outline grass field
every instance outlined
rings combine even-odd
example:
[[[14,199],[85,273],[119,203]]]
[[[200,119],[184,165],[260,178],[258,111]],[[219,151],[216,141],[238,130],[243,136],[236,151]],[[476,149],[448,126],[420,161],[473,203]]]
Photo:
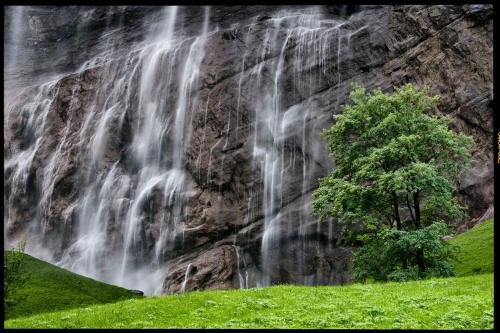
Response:
[[[103,283],[65,270],[46,262],[25,254],[25,258],[24,271],[29,274],[29,279],[26,284],[15,293],[13,297],[14,303],[6,309],[5,316],[7,319],[22,316],[28,316],[36,313],[49,312],[65,309],[82,307],[94,304],[99,304],[137,297],[126,289]]]
[[[336,328],[454,329],[493,329],[493,240],[493,221],[489,220],[450,240],[459,250],[455,266],[458,277],[398,283],[355,284],[346,286],[312,287],[284,285],[261,289],[191,292],[179,295],[137,298],[126,290],[77,275],[29,256],[26,268],[31,273],[31,280],[16,296],[17,303],[8,310],[5,328]]]
[[[494,266],[494,225],[493,220],[487,220],[465,232],[456,236],[450,240],[451,244],[458,246],[459,250],[457,255],[457,259],[454,263],[455,270],[457,276],[462,276],[481,273],[486,273],[493,272]]]
[[[436,279],[401,283],[357,284],[345,286],[309,287],[284,285],[260,289],[191,292],[178,295],[145,298],[39,315],[5,321],[5,328],[211,328],[370,328],[493,329],[493,273],[456,278]]]

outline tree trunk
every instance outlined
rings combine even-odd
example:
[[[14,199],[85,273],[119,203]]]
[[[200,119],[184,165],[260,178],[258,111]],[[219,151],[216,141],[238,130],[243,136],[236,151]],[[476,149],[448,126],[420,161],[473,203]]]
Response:
[[[419,268],[419,271],[423,272],[427,271],[426,270],[424,259],[424,253],[422,249],[418,250],[417,249],[416,258],[417,264]]]
[[[396,223],[397,230],[401,230],[402,229],[401,218],[400,220],[399,209],[399,205],[397,195],[395,191],[393,191],[393,196],[394,212]],[[406,258],[403,258],[402,261],[402,267],[403,269],[407,269],[407,262]]]
[[[419,191],[413,193],[413,197],[415,214],[415,224],[417,229],[421,228],[420,227],[420,219],[421,219],[419,203]]]
[[[393,191],[393,197],[394,213],[396,222],[397,230],[401,230],[402,228],[401,221],[399,213],[399,205],[397,195],[395,191]]]
[[[418,191],[414,193],[413,194],[414,205],[415,215],[415,225],[417,229],[420,229],[421,225],[420,221],[421,217],[420,215],[419,198],[419,191]],[[423,249],[421,249],[417,251],[416,255],[416,259],[418,267],[421,272],[425,272],[426,269],[424,259],[424,254]]]
[[[412,219],[413,223],[416,224],[415,218],[413,212],[412,207],[409,201],[408,192],[406,194],[406,201],[408,209]]]

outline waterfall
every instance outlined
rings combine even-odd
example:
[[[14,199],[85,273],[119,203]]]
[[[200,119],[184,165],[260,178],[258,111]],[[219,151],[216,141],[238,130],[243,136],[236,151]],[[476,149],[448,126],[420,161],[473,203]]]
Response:
[[[185,291],[189,278],[204,271],[188,254],[204,236],[210,241],[197,247],[203,251],[213,244],[232,246],[235,287],[267,286],[277,282],[319,283],[321,272],[312,272],[306,267],[312,250],[320,242],[310,237],[323,232],[309,211],[310,194],[325,167],[318,162],[326,153],[318,134],[330,118],[330,107],[345,97],[329,90],[334,85],[339,92],[344,51],[354,34],[366,27],[347,26],[345,19],[328,17],[320,7],[279,10],[267,16],[253,16],[226,29],[215,28],[210,19],[217,11],[205,6],[202,17],[189,26],[185,21],[186,10],[174,5],[144,19],[145,37],[125,47],[109,38],[120,29],[109,30],[98,44],[106,50],[81,64],[75,72],[63,73],[40,85],[22,88],[5,106],[5,162],[4,227],[9,230],[8,241],[20,237],[17,228],[28,238],[29,252],[74,272],[131,289],[139,289],[148,294],[162,293],[164,280],[171,275],[179,285],[176,291]],[[23,33],[19,22],[24,15],[22,9],[14,8],[11,19],[12,39]],[[253,241],[245,230],[253,225],[262,234]],[[236,57],[225,59],[223,54],[235,46],[241,47]],[[221,221],[232,226],[213,231],[209,228]],[[236,170],[248,177],[234,186]],[[232,69],[226,72],[214,70],[219,61]],[[232,82],[219,91],[213,88],[225,80]],[[330,222],[327,232],[331,245],[333,227]],[[236,162],[231,152],[239,150],[241,159]],[[326,107],[315,95],[325,94]],[[193,226],[190,220],[195,218],[201,222]],[[19,50],[13,48],[10,60]],[[223,216],[223,208],[232,215]]]
[[[161,284],[160,280],[152,280],[156,276],[163,279],[165,268],[158,265],[168,243],[180,230],[179,220],[183,214],[183,197],[188,189],[182,167],[185,150],[189,143],[191,111],[195,102],[200,62],[203,59],[209,19],[209,9],[205,9],[204,22],[199,36],[185,39],[176,37],[175,29],[178,7],[170,7],[164,11],[162,26],[152,30],[152,35],[144,44],[143,49],[135,49],[122,60],[103,59],[105,69],[100,79],[100,86],[80,133],[80,149],[85,161],[85,167],[78,170],[80,174],[80,186],[85,189],[74,205],[67,207],[65,213],[68,217],[75,213],[78,226],[74,242],[65,249],[56,264],[81,274],[151,293]],[[26,107],[25,112],[30,118],[26,129],[33,131],[37,139],[35,144],[6,161],[6,169],[13,168],[12,189],[25,189],[32,161],[45,136],[44,121],[54,100],[50,100],[57,88],[53,84],[40,86],[38,95]],[[144,241],[143,225],[145,217],[143,213],[145,202],[159,190],[162,196],[161,204],[172,209],[163,215],[159,234],[155,242],[155,250],[140,249],[144,252],[140,262],[130,254],[136,252]],[[41,215],[48,216],[60,162],[64,155],[66,142],[71,126],[72,105],[70,101],[68,108],[70,116],[67,120],[61,139],[44,170],[41,199],[38,208]],[[127,117],[135,117],[129,159],[139,173],[131,174],[126,172],[121,161],[116,161],[109,167],[102,162],[107,159],[106,148],[113,138],[110,132],[122,128]],[[115,222],[121,227],[124,239],[111,254],[109,228],[116,228]],[[171,137],[172,153],[166,158],[162,153]],[[179,80],[180,89],[176,94],[170,86],[174,80]],[[43,220],[42,233],[46,233],[50,227],[48,218]],[[174,68],[175,64],[181,64],[181,72]],[[144,279],[144,274],[148,274],[152,278]],[[76,98],[69,97],[73,103],[77,102]]]
[[[189,274],[191,270],[192,265],[193,264],[189,263],[186,269],[183,282],[181,286],[181,292],[185,292],[186,291],[186,287],[188,282]]]
[[[306,162],[311,159],[305,154],[310,154],[308,147],[311,134],[308,124],[313,106],[299,108],[295,105],[289,108],[283,107],[284,91],[285,59],[290,56],[287,66],[291,65],[294,76],[293,84],[297,86],[291,90],[302,89],[312,92],[315,82],[321,82],[320,78],[306,73],[305,67],[310,65],[310,57],[321,65],[332,57],[330,43],[327,38],[332,31],[341,36],[340,28],[343,22],[334,20],[321,20],[321,14],[314,8],[311,12],[299,14],[287,11],[280,13],[273,18],[273,26],[266,33],[266,42],[281,50],[271,66],[275,76],[271,87],[257,85],[255,94],[264,96],[264,103],[255,105],[256,122],[254,132],[254,163],[262,169],[264,224],[264,230],[261,247],[262,265],[262,274],[258,285],[267,286],[278,279],[271,277],[271,272],[278,265],[276,254],[280,252],[280,239],[287,235],[280,235],[288,230],[282,224],[287,220],[282,211],[284,204],[283,197],[291,194],[285,192],[287,174],[301,173],[302,179],[301,193],[308,193],[314,180],[310,177],[312,165]],[[301,130],[300,134],[302,158],[302,171],[297,171],[295,163],[295,152],[285,151],[289,134],[300,126]],[[309,214],[308,200],[304,199],[302,203],[303,213],[298,217],[299,233],[304,245],[307,241],[305,236],[307,226],[313,220]],[[277,35],[283,25],[287,27],[285,37]],[[264,67],[260,67],[255,75],[258,83],[261,78],[261,72]],[[303,264],[303,258],[298,258],[298,266],[301,271]],[[266,44],[263,45],[262,57],[266,57]],[[313,44],[314,39],[319,39],[319,45]],[[295,45],[288,45],[292,39]],[[311,37],[319,35],[320,39]],[[304,279],[301,283],[309,283]]]
[[[142,211],[145,201],[157,190],[163,190],[162,207],[171,207],[170,215],[166,211],[163,217],[158,238],[155,243],[155,250],[150,259],[150,271],[162,270],[158,265],[162,252],[175,233],[179,232],[179,220],[182,216],[183,191],[186,191],[185,176],[182,169],[185,148],[189,141],[189,119],[195,96],[191,96],[197,82],[198,70],[204,51],[204,43],[208,29],[208,8],[205,12],[204,24],[200,35],[190,40],[175,41],[174,34],[177,7],[170,7],[167,12],[165,28],[158,35],[153,37],[153,42],[140,51],[136,67],[124,75],[132,75],[140,68],[141,75],[139,80],[138,105],[140,119],[135,129],[131,146],[132,155],[138,165],[139,173],[134,185],[132,198],[126,210],[126,222],[122,224],[124,239],[120,273],[115,282],[121,285],[141,288],[150,294],[152,287],[159,285],[160,281],[146,281],[147,285],[141,285],[143,272],[130,256],[144,241],[142,236],[144,219]],[[169,85],[174,75],[172,66],[176,57],[188,43],[188,46],[179,80],[180,89],[177,96],[170,95]],[[173,133],[171,161],[165,159],[161,153],[169,131]],[[121,200],[121,184],[129,185],[128,175],[117,179],[118,185],[115,200]],[[170,115],[165,108],[165,102],[170,98],[174,100],[175,112]],[[85,229],[84,233],[97,234],[89,229]],[[130,285],[131,276],[135,275],[134,284]],[[82,240],[87,235],[82,234]],[[100,250],[106,249],[98,246]]]
[[[246,289],[248,288],[248,273],[246,265],[245,259],[240,256],[239,251],[239,247],[235,245],[233,245],[234,250],[236,254],[236,258],[237,272],[239,284],[239,288]],[[240,264],[241,259],[243,259],[244,275],[242,274],[241,263]]]
[[[12,13],[10,25],[11,25],[10,32],[11,30],[11,35],[9,36],[12,42],[14,42],[13,47],[11,48],[4,54],[6,58],[5,59],[6,68],[15,69],[20,60],[19,57],[23,55],[20,51],[21,42],[22,42],[24,35],[25,26],[23,20],[27,19],[26,18],[25,14],[25,7],[21,6],[16,6],[12,7]]]

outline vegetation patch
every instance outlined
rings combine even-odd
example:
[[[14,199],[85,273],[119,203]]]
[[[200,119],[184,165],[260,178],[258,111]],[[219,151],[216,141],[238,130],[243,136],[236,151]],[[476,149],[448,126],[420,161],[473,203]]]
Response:
[[[328,328],[461,329],[493,329],[493,274],[450,278],[436,278],[418,281],[312,287],[283,285],[259,289],[219,291],[196,291],[177,295],[150,297],[51,313],[40,314],[29,317],[8,320],[4,323],[6,328]]]
[[[5,317],[6,319],[32,315],[38,313],[55,311],[73,308],[83,307],[94,304],[98,304],[114,302],[121,300],[139,297],[126,289],[101,282],[73,273],[23,253],[20,254],[24,257],[22,268],[27,280],[13,294],[9,303],[5,310]]]
[[[494,224],[493,220],[487,220],[465,232],[456,236],[450,240],[450,243],[458,247],[458,251],[456,254],[456,258],[453,263],[455,270],[457,276],[462,276],[481,273],[488,273],[494,271]]]

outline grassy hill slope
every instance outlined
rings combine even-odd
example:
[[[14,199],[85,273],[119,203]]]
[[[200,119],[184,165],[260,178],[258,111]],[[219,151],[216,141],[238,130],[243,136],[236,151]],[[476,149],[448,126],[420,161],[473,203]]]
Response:
[[[205,328],[396,328],[461,329],[491,329],[493,325],[493,273],[455,278],[445,278],[399,283],[356,284],[345,286],[310,287],[285,285],[259,289],[191,292],[179,295],[151,297],[52,313],[43,314],[5,321],[5,328]]]
[[[13,298],[14,304],[10,306],[6,309],[5,316],[7,319],[30,315],[43,312],[49,312],[72,308],[84,307],[93,304],[98,304],[114,302],[121,300],[139,297],[131,293],[126,289],[100,282],[68,271],[41,260],[35,258],[24,253],[25,257],[24,271],[29,274],[29,279],[25,285],[16,292]]]
[[[489,220],[449,240],[460,249],[454,264],[459,277],[398,283],[357,284],[346,286],[312,287],[282,285],[261,289],[191,292],[179,295],[136,299],[126,290],[77,275],[29,256],[27,270],[33,272],[30,282],[18,294],[18,303],[7,312],[8,319],[35,314],[30,317],[12,319],[5,322],[5,328],[73,328],[78,327],[101,328],[308,328],[368,328],[491,329],[493,325],[493,274],[476,274],[493,272],[493,221]],[[68,310],[50,313],[34,313],[64,310]],[[111,303],[102,305],[90,305],[99,303]],[[126,299],[117,303],[110,302]]]
[[[454,265],[457,276],[462,276],[481,273],[486,273],[493,272],[494,266],[494,225],[493,220],[487,220],[465,232],[456,236],[450,240],[451,244],[458,246],[459,250]]]

